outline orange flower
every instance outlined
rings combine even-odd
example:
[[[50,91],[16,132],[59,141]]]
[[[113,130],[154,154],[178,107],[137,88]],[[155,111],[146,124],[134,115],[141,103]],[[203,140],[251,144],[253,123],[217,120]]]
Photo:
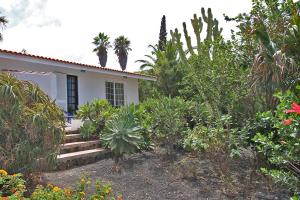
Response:
[[[292,105],[292,109],[286,111],[286,113],[295,113],[300,114],[300,105],[298,105],[298,104],[294,102],[295,103],[292,103],[291,107]]]
[[[122,195],[119,195],[117,198],[117,200],[123,200],[122,197]]]
[[[292,124],[293,120],[294,119],[285,119],[287,120],[283,120],[282,124],[283,122],[283,125],[286,125],[287,126]]]

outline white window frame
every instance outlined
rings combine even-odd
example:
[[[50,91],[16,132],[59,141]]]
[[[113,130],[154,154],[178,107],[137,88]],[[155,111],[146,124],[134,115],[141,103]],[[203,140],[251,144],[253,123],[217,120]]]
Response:
[[[107,82],[112,83],[113,83],[113,105],[114,107],[118,106],[116,104],[116,84],[122,84],[123,86],[123,91],[124,95],[123,93],[124,99],[124,105],[126,105],[127,103],[126,98],[127,100],[126,95],[126,86],[125,82],[121,81],[115,81],[109,80],[105,80],[105,99],[108,100],[107,97],[106,84]],[[119,105],[122,106],[123,106],[123,105]]]

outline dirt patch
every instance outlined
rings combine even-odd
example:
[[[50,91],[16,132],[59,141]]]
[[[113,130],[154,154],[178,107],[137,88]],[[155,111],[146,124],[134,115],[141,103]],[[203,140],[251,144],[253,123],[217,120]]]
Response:
[[[146,152],[135,154],[127,157],[122,164],[122,168],[120,172],[115,172],[112,167],[114,163],[112,159],[108,159],[102,160],[96,163],[64,171],[45,173],[43,174],[45,181],[62,187],[75,186],[77,181],[85,173],[89,173],[93,181],[100,179],[104,181],[111,182],[114,191],[122,193],[124,200],[138,200],[143,199],[147,200],[170,199],[176,200],[209,199],[288,199],[288,195],[286,191],[271,185],[267,179],[259,175],[249,175],[250,169],[244,166],[246,161],[241,160],[237,161],[230,161],[232,166],[228,166],[223,174],[223,169],[219,169],[214,162],[209,159],[200,156],[194,157],[188,154],[178,154],[177,159],[173,162],[162,160],[160,156],[154,152]],[[239,168],[236,166],[243,166]]]

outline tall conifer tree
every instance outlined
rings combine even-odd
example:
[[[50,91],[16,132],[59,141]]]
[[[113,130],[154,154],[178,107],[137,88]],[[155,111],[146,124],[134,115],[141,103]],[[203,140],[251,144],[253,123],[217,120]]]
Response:
[[[167,40],[166,22],[166,18],[164,14],[161,21],[160,31],[159,38],[158,46],[160,51],[161,49],[162,51],[166,48],[165,47]]]

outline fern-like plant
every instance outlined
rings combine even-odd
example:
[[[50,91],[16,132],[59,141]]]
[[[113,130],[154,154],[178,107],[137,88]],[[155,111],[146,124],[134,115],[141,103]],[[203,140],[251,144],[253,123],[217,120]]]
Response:
[[[141,134],[142,130],[135,115],[135,105],[130,105],[120,109],[120,110],[117,114],[113,116],[111,120],[107,122],[106,126],[103,133],[101,140],[109,145],[114,155],[116,164],[119,164],[119,159],[123,157],[124,154],[130,154],[136,152],[139,148],[140,144],[143,142],[143,138]]]

